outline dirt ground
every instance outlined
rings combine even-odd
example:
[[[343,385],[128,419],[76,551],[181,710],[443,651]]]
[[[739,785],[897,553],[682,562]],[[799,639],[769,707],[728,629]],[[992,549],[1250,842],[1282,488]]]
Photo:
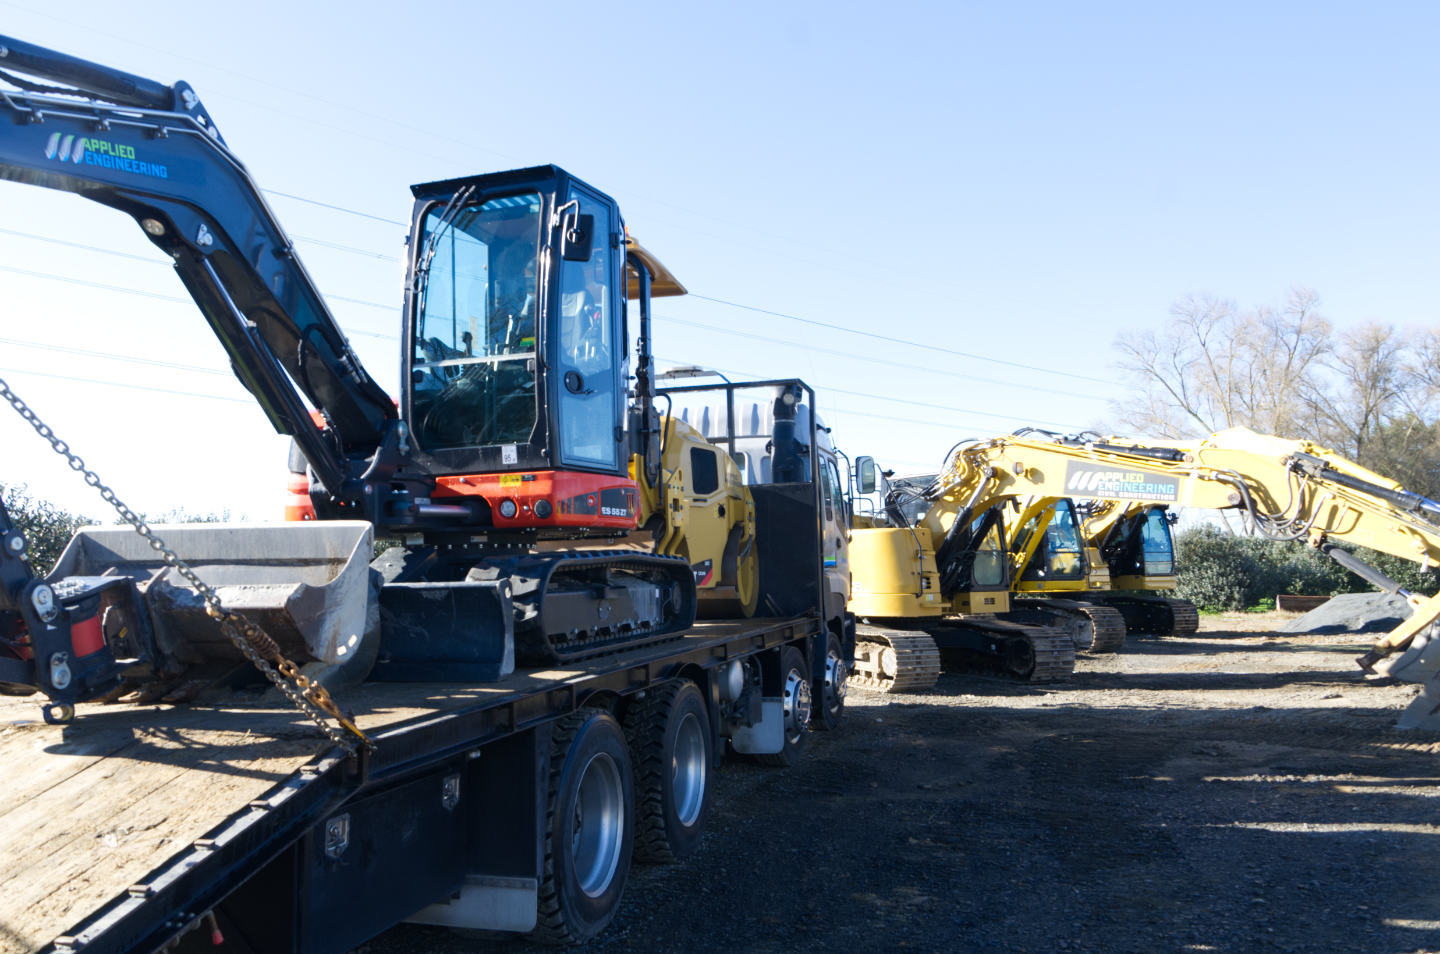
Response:
[[[988,675],[948,671],[926,694],[882,696],[852,691],[841,730],[811,735],[806,761],[789,771],[731,762],[718,773],[707,838],[699,852],[678,865],[634,868],[616,921],[583,951],[763,952],[869,950],[1051,952],[1440,952],[1440,889],[1433,880],[1440,829],[1440,734],[1396,731],[1392,723],[1418,687],[1363,679],[1353,661],[1373,637],[1274,635],[1267,630],[1290,614],[1207,618],[1193,639],[1131,638],[1116,656],[1082,658],[1070,683],[1035,687]],[[438,929],[401,925],[359,949],[367,954],[541,951],[524,941],[466,939]]]

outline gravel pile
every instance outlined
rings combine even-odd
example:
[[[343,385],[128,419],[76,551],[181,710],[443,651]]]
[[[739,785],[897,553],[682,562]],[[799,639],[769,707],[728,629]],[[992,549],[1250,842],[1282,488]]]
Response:
[[[1390,631],[1411,615],[1411,609],[1402,597],[1381,593],[1352,593],[1335,596],[1319,607],[1277,627],[1276,631],[1286,633],[1331,634],[1346,633],[1381,633]]]

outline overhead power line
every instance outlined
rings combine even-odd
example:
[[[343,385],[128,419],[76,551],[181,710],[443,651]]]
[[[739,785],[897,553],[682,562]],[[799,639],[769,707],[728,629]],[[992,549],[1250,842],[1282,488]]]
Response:
[[[690,292],[692,298],[852,335],[1005,366],[1110,386],[1113,381],[948,348],[935,344],[870,332]],[[954,371],[930,368],[814,346],[806,343],[780,341],[770,337],[673,317],[657,316],[665,320],[703,330],[804,348],[808,351],[862,359],[871,363],[952,376]],[[26,232],[0,228],[0,233],[168,267],[170,262]],[[177,302],[188,300],[56,275],[0,266],[4,270],[96,288],[132,293]],[[399,263],[398,257],[310,237],[294,236],[299,240],[351,254]],[[1002,386],[1023,387],[1074,398],[1100,399],[1064,390],[1040,386],[1030,382],[989,379],[966,374],[970,380]],[[399,304],[387,304],[326,293],[325,299],[377,309],[392,313],[399,309]],[[369,218],[377,218],[364,213],[281,193],[276,194]],[[355,330],[350,333],[397,341],[399,336]]]
[[[873,339],[976,360],[984,361],[1027,370],[1109,385],[1114,383],[1107,380],[1065,371],[1050,369],[969,352],[942,347],[933,342],[924,342],[884,335],[802,317],[690,292],[690,297],[734,308],[786,319],[813,326]]]
[[[143,297],[179,304],[193,304],[193,300],[187,297],[172,296],[131,287],[92,282],[67,276],[0,265],[0,271],[7,271],[29,277]],[[398,335],[364,330],[341,325],[341,329],[348,335],[369,337],[384,340],[398,341]],[[324,295],[325,299],[344,302],[392,311],[399,306],[388,306],[372,302],[340,296]],[[104,249],[95,249],[100,252],[109,252]]]
[[[0,368],[0,372],[94,385],[106,388],[113,387],[144,391],[178,396],[189,397],[243,404],[254,404],[252,400],[248,399],[181,390],[163,388],[126,382],[98,381],[91,378],[56,374],[29,369],[11,368]]]
[[[816,388],[818,398],[830,394],[842,394],[905,404],[945,411],[949,413],[990,417],[1032,426],[1042,424],[1062,430],[1077,432],[1086,429],[1080,425],[1008,415],[977,409],[932,404],[889,396],[820,385]],[[954,431],[957,427],[950,422],[930,420],[914,417],[904,418],[844,409],[836,407],[835,412],[853,416],[908,423],[924,426],[942,427]],[[768,379],[774,376],[746,370],[710,365],[701,365],[715,371],[738,378]],[[655,355],[656,360],[679,366],[695,366],[694,361],[686,361]],[[744,380],[738,380],[736,384],[743,384]]]
[[[1018,387],[1029,391],[1050,393],[1073,399],[1094,400],[1105,399],[1077,393],[1073,390],[1047,387],[1023,381],[986,378],[949,369],[930,368],[908,362],[894,361],[856,353],[819,347],[806,343],[777,339],[772,336],[764,335],[661,315],[656,315],[661,320],[710,332],[805,349],[809,353],[825,354],[856,359],[872,364],[899,368],[909,371],[923,372],[953,378],[962,378],[967,382],[981,383],[1004,387]]]
[[[324,202],[272,189],[261,189],[262,193],[284,198],[333,211],[341,212],[371,220],[404,228],[409,228],[409,223]]]

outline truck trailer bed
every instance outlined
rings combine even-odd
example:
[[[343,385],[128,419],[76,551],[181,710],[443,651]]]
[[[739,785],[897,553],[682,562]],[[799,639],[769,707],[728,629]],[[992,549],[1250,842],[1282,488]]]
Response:
[[[375,752],[349,760],[274,691],[232,690],[187,706],[81,704],[73,723],[47,726],[39,715],[40,696],[0,700],[0,952],[143,950],[162,932],[202,914],[253,871],[360,790],[565,714],[595,690],[622,692],[646,686],[687,664],[713,662],[815,633],[815,619],[702,622],[677,640],[560,669],[519,671],[499,682],[476,685],[441,683],[369,683],[338,694],[338,701],[376,743]]]

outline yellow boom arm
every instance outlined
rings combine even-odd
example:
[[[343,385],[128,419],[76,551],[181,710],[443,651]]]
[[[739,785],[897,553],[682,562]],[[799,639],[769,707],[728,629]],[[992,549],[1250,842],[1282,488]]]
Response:
[[[939,477],[925,495],[931,505],[916,523],[930,532],[943,565],[945,542],[955,538],[979,514],[998,501],[1019,496],[1099,498],[1124,503],[1162,504],[1209,509],[1238,509],[1258,532],[1273,539],[1305,539],[1381,589],[1405,595],[1415,612],[1359,661],[1367,669],[1397,650],[1419,651],[1427,640],[1414,639],[1440,617],[1440,597],[1427,598],[1402,591],[1398,585],[1328,542],[1342,540],[1412,560],[1427,568],[1440,565],[1440,527],[1431,518],[1440,517],[1440,504],[1404,490],[1400,485],[1311,442],[1280,439],[1236,427],[1197,442],[1141,442],[1120,438],[1073,439],[1036,431],[961,445],[952,453]],[[1398,658],[1386,670],[1400,668]]]

